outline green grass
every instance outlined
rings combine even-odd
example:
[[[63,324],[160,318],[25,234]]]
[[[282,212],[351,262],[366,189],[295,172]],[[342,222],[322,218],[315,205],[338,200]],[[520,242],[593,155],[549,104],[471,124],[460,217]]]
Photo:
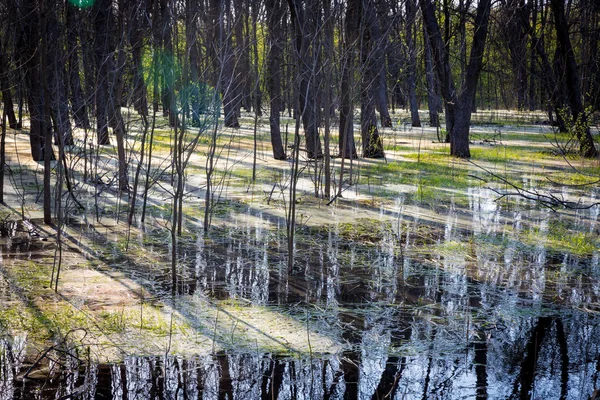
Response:
[[[462,166],[453,159],[443,154],[435,153],[424,153],[419,155],[412,153],[404,156],[412,161],[402,162],[378,162],[371,164],[361,165],[362,175],[378,175],[383,177],[386,183],[410,184],[418,186],[449,188],[465,188],[473,185],[472,179],[468,177],[467,169]]]
[[[497,163],[508,163],[515,161],[537,163],[542,160],[547,159],[552,159],[547,152],[537,147],[533,147],[509,145],[504,145],[500,146],[492,146],[488,147],[472,146],[470,150],[471,154],[471,158],[475,161],[485,161]]]

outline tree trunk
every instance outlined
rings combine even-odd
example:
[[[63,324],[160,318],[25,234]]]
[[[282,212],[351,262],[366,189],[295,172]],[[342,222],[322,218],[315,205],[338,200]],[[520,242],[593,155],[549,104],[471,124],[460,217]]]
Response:
[[[162,35],[162,43],[164,51],[162,70],[163,85],[162,88],[162,97],[163,115],[168,117],[169,122],[169,126],[174,127],[177,123],[177,109],[174,89],[175,85],[175,56],[173,42],[173,25],[171,13],[171,1],[167,0],[160,0],[160,7],[162,27],[161,31]]]
[[[76,127],[85,128],[89,128],[90,124],[85,101],[81,84],[80,71],[80,60],[79,56],[80,50],[77,39],[79,35],[80,23],[78,13],[74,11],[74,6],[67,4],[66,18],[67,22],[67,43],[68,51],[67,68],[69,80],[70,92],[70,100],[74,119]],[[87,74],[91,74],[93,71],[87,71]]]
[[[420,117],[418,111],[418,101],[416,91],[416,41],[414,36],[416,15],[416,0],[407,0],[406,5],[407,20],[406,21],[406,43],[408,50],[408,64],[407,79],[409,95],[409,100],[411,116],[411,123],[413,127],[421,127]]]
[[[111,12],[111,0],[99,0],[96,4],[94,22],[96,40],[95,44],[96,68],[97,72],[95,97],[96,111],[96,127],[97,141],[99,145],[104,145],[109,144],[108,123],[109,89],[109,66],[112,56],[110,49]]]
[[[535,45],[534,40],[532,37],[530,47],[530,59],[529,86],[529,110],[533,112],[536,108],[535,93],[535,78],[536,74],[535,59]],[[532,12],[532,25],[535,26],[537,25],[537,0],[529,0],[529,6]]]
[[[255,113],[257,117],[262,117],[262,95],[261,82],[259,74],[260,64],[261,59],[259,55],[258,25],[259,15],[261,5],[259,1],[252,4],[252,30],[253,36],[252,40],[253,44],[252,45],[254,61],[253,75],[254,83],[253,96],[254,98],[253,105],[255,109]]]
[[[4,49],[0,48],[0,89],[8,122],[11,129],[17,129],[17,120],[15,115],[9,81],[9,69],[6,61],[4,57]]]
[[[73,139],[69,115],[67,93],[67,88],[65,81],[66,72],[64,67],[66,58],[64,53],[59,30],[59,22],[54,7],[48,10],[48,53],[47,57],[48,67],[51,74],[49,85],[51,96],[50,102],[53,115],[56,121],[57,133],[57,138],[56,143],[61,146],[68,145],[73,145]]]
[[[380,21],[375,8],[375,2],[371,1],[367,1],[363,3],[365,8],[365,20],[372,44],[372,52],[371,56],[373,69],[372,74],[373,79],[371,85],[373,86],[372,93],[374,100],[376,109],[379,113],[382,127],[392,127],[392,121],[388,110],[387,87],[387,80],[386,82],[387,71],[384,54],[387,47],[387,41],[381,31]]]
[[[142,116],[145,125],[148,123],[148,102],[147,97],[148,95],[146,83],[144,81],[144,76],[142,56],[144,33],[142,27],[142,20],[149,17],[143,2],[139,8],[134,7],[131,16],[131,27],[129,41],[131,47],[133,71],[133,78],[132,86],[133,90],[133,97],[132,101],[134,109]]]
[[[18,8],[20,21],[23,21],[17,43],[16,50],[18,59],[24,70],[24,77],[27,94],[27,100],[30,116],[30,142],[31,154],[34,161],[43,161],[45,149],[45,128],[50,128],[50,124],[46,120],[50,117],[45,114],[43,104],[43,91],[40,79],[40,54],[39,50],[40,30],[39,24],[40,20],[35,0],[25,0],[19,4]]]
[[[443,43],[441,33],[435,14],[433,3],[429,0],[420,0],[423,18],[433,52],[437,73],[442,84],[442,92],[446,107],[446,116],[447,124],[450,135],[450,151],[451,155],[462,158],[470,158],[469,141],[469,134],[472,106],[482,65],[489,18],[491,6],[491,0],[482,0],[478,2],[474,33],[469,60],[463,80],[464,84],[460,92],[456,91],[452,76],[450,64],[448,60],[447,50]]]
[[[385,157],[383,150],[383,144],[377,128],[377,118],[375,114],[375,93],[378,89],[377,81],[377,77],[379,73],[377,65],[380,62],[376,55],[377,53],[375,49],[378,45],[374,38],[370,27],[373,23],[374,13],[371,3],[367,2],[361,10],[360,27],[359,31],[362,35],[360,40],[361,46],[361,54],[362,70],[360,96],[361,104],[361,133],[363,149],[363,157],[372,158],[381,158]]]
[[[317,35],[307,22],[307,11],[303,9],[301,0],[288,0],[290,15],[294,30],[294,34],[293,38],[295,46],[296,58],[298,65],[300,85],[299,86],[299,110],[305,132],[307,153],[309,158],[318,158],[322,157],[322,152],[317,123],[317,116],[315,104],[315,90],[314,83],[317,66],[312,62],[313,58],[310,49],[311,42],[315,38],[310,34]],[[316,3],[307,5],[307,7],[314,7]]]
[[[236,57],[233,50],[232,38],[229,30],[231,23],[230,0],[212,0],[213,20],[215,33],[213,39],[213,45],[216,50],[215,58],[216,64],[216,79],[220,80],[219,85],[221,89],[224,115],[224,123],[226,127],[239,128],[239,124],[238,117],[240,100],[239,102],[238,86],[235,75],[235,71]],[[224,25],[228,20],[228,26]]]
[[[425,62],[427,89],[428,105],[430,120],[430,126],[435,127],[440,127],[439,116],[439,111],[441,108],[440,100],[437,89],[437,84],[432,56],[431,46],[428,39],[426,29],[423,29],[424,33],[424,41],[425,53],[424,51]]]
[[[340,115],[339,136],[339,142],[340,156],[344,158],[357,158],[357,154],[354,141],[353,116],[353,96],[354,59],[354,55],[357,44],[359,25],[361,10],[360,0],[350,0],[347,5],[345,23],[344,54],[342,58],[341,97]]]
[[[110,101],[109,108],[109,124],[112,128],[116,138],[118,161],[118,190],[125,191],[129,190],[128,175],[128,168],[125,151],[125,123],[121,111],[121,106],[124,84],[122,77],[122,72],[125,67],[125,57],[124,44],[125,36],[124,15],[127,15],[126,4],[125,0],[119,0],[119,4],[118,11],[119,15],[118,19],[119,33],[120,38],[117,53],[117,63],[116,68],[113,63],[109,63],[110,68],[110,78],[109,97]]]
[[[280,160],[286,159],[285,148],[284,150],[281,137],[280,120],[280,114],[283,109],[281,83],[281,76],[283,61],[283,48],[285,41],[283,34],[282,22],[285,15],[285,10],[282,0],[266,0],[269,51],[267,55],[267,67],[268,73],[267,80],[267,84],[270,100],[270,115],[269,117],[271,141],[274,158]]]
[[[560,0],[551,0],[550,4],[554,15],[555,25],[559,51],[566,64],[566,86],[568,99],[573,119],[575,133],[580,144],[580,154],[585,157],[594,158],[598,156],[598,152],[595,146],[587,121],[587,116],[583,106],[577,65],[569,36],[568,25],[565,15],[564,6],[564,1]]]
[[[378,132],[376,115],[375,114],[375,104],[374,93],[377,89],[376,80],[377,82],[378,69],[376,65],[379,60],[372,56],[376,53],[374,49],[378,44],[374,40],[369,27],[372,23],[373,12],[370,3],[366,3],[361,13],[359,33],[362,33],[361,44],[362,69],[361,86],[361,132],[363,152],[363,157],[372,158],[384,158],[383,144]]]
[[[371,90],[372,90],[371,86],[363,80],[363,83],[361,93],[361,132],[363,151],[363,157],[368,158],[384,158],[385,155],[381,138],[378,131],[375,110],[375,104]]]

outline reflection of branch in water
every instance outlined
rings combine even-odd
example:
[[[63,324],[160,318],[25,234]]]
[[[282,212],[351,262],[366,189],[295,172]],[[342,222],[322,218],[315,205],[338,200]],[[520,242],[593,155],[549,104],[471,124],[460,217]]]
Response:
[[[561,207],[573,210],[583,210],[592,208],[596,206],[600,206],[600,202],[584,203],[580,200],[576,202],[567,200],[561,195],[555,194],[549,191],[543,192],[533,189],[526,189],[495,173],[469,160],[469,162],[487,174],[492,178],[512,188],[512,190],[502,190],[489,187],[488,188],[499,195],[496,201],[508,196],[518,196],[526,199],[535,201],[555,212],[557,208]],[[485,180],[474,175],[469,176],[487,183]],[[592,185],[597,182],[591,182],[591,183],[578,186],[583,186]]]

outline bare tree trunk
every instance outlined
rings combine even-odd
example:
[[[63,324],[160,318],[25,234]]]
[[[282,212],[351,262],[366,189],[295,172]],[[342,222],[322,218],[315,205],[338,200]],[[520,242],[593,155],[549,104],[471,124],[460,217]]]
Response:
[[[446,48],[443,43],[441,33],[435,14],[433,3],[429,0],[420,0],[424,23],[427,31],[432,48],[437,72],[442,85],[442,92],[446,106],[446,118],[450,136],[450,153],[454,156],[464,158],[470,157],[469,142],[469,133],[473,100],[475,96],[478,81],[482,65],[491,5],[491,0],[483,0],[478,2],[475,24],[476,29],[472,41],[471,52],[463,80],[464,86],[460,92],[456,91],[452,76]]]
[[[51,76],[49,84],[51,91],[51,105],[52,113],[56,121],[57,135],[61,137],[55,141],[60,145],[73,145],[73,139],[69,115],[67,93],[67,88],[65,81],[66,72],[64,67],[66,59],[63,49],[63,45],[59,31],[59,22],[57,16],[56,11],[53,6],[49,11],[48,17],[48,51],[47,60],[49,69]]]
[[[375,113],[375,103],[373,94],[376,89],[374,83],[376,82],[377,70],[375,63],[378,61],[372,57],[374,53],[374,48],[377,44],[373,40],[369,26],[371,22],[370,16],[373,14],[370,10],[371,6],[368,4],[364,4],[366,8],[361,9],[360,27],[359,32],[363,35],[360,41],[361,45],[362,70],[360,99],[361,101],[361,132],[363,152],[363,157],[370,158],[384,158],[383,145],[377,127],[377,121]]]
[[[324,136],[324,170],[325,178],[324,197],[328,200],[331,196],[331,165],[330,142],[330,121],[332,106],[331,102],[332,96],[332,87],[333,63],[330,59],[326,64],[325,69],[325,97]],[[324,26],[324,50],[325,54],[334,54],[334,23],[333,16],[331,12],[331,0],[323,0],[325,25]]]
[[[121,111],[121,104],[122,100],[124,83],[122,77],[123,70],[125,67],[125,53],[124,48],[125,36],[124,15],[127,15],[126,4],[125,0],[119,0],[118,16],[119,38],[119,43],[117,51],[117,65],[109,63],[111,70],[109,71],[110,75],[109,100],[110,98],[109,111],[109,124],[112,128],[116,138],[118,161],[118,187],[119,191],[125,191],[129,190],[128,174],[128,168],[125,150],[125,123]]]
[[[387,87],[387,68],[384,53],[387,48],[387,42],[386,37],[382,34],[380,21],[376,11],[375,1],[364,1],[365,13],[365,19],[370,39],[372,43],[371,58],[373,61],[373,79],[372,83],[373,87],[372,92],[375,103],[376,110],[379,111],[381,123],[383,127],[392,127],[392,121],[388,110]]]
[[[95,43],[96,69],[97,69],[95,94],[96,126],[97,141],[99,145],[104,145],[109,144],[108,124],[109,88],[109,76],[112,54],[110,51],[110,31],[112,23],[111,20],[111,0],[99,0],[95,6],[95,15],[94,19],[95,35],[96,40]]]
[[[78,31],[81,24],[78,15],[73,6],[67,4],[66,18],[67,24],[67,40],[68,52],[67,69],[69,78],[70,94],[70,100],[72,107],[73,116],[75,121],[75,127],[86,128],[90,128],[90,123],[87,111],[86,103],[84,98],[80,75],[80,47],[77,38],[80,36]],[[86,75],[92,73],[92,71],[87,71]]]
[[[344,158],[357,158],[357,153],[354,141],[354,126],[353,128],[354,113],[353,109],[354,97],[353,91],[354,85],[354,62],[358,39],[361,13],[361,7],[360,0],[349,0],[347,5],[345,21],[344,53],[342,57],[341,98],[340,114],[339,139],[340,156]]]
[[[574,130],[580,145],[580,152],[583,157],[594,158],[598,156],[598,152],[595,146],[587,121],[587,116],[582,103],[581,89],[577,65],[569,36],[568,25],[565,15],[564,6],[564,1],[560,0],[551,0],[550,3],[554,16],[559,51],[566,64],[566,84],[569,103],[575,125]]]
[[[253,104],[255,108],[255,113],[257,117],[262,117],[262,95],[261,80],[259,74],[260,63],[261,59],[259,55],[258,25],[261,2],[256,1],[252,3],[252,11],[251,15],[253,36],[252,40],[253,44],[252,45],[254,61],[254,69],[253,79],[255,80],[253,94],[254,99]]]
[[[371,2],[366,2],[362,4],[359,32],[362,34],[361,41],[362,74],[361,85],[361,132],[363,151],[363,156],[369,158],[384,158],[383,144],[378,132],[377,121],[375,113],[376,102],[375,99],[377,90],[379,90],[378,79],[380,68],[380,59],[377,48],[379,44],[373,34],[379,35],[379,28],[373,29],[373,24],[378,24],[374,9]]]
[[[535,52],[535,44],[534,39],[532,36],[530,46],[530,59],[529,86],[529,110],[533,112],[536,108],[535,89],[535,80],[536,72],[535,59],[536,61]],[[537,0],[529,0],[529,6],[531,10],[532,14],[532,25],[535,26],[537,25]]]
[[[436,77],[433,63],[431,47],[426,29],[424,27],[424,41],[425,53],[424,51],[427,87],[428,106],[430,119],[430,126],[435,127],[440,127],[439,116],[439,111],[441,108],[440,99],[438,94]]]
[[[40,42],[40,79],[42,95],[42,102],[41,106],[44,117],[41,121],[41,131],[45,133],[44,144],[45,144],[44,153],[43,193],[43,213],[44,223],[48,225],[52,224],[51,166],[52,154],[51,148],[52,138],[52,132],[50,127],[45,125],[50,121],[45,117],[50,115],[50,93],[47,80],[48,64],[48,15],[51,5],[47,4],[47,0],[43,0],[40,5],[40,19],[39,19],[41,35]]]
[[[130,16],[131,25],[129,41],[131,48],[133,71],[133,80],[132,84],[133,90],[133,104],[134,108],[142,117],[144,124],[148,124],[148,102],[147,97],[148,95],[146,82],[144,82],[142,54],[144,33],[141,26],[144,19],[149,17],[148,13],[143,3],[138,7],[133,7]]]
[[[2,98],[6,112],[7,117],[9,125],[11,129],[17,129],[17,120],[15,115],[9,81],[9,70],[7,62],[4,57],[4,46],[2,43],[0,50],[0,90],[2,94]]]
[[[220,65],[218,70],[218,74],[222,81],[220,85],[223,97],[224,122],[225,126],[233,128],[239,128],[238,113],[239,115],[240,99],[239,84],[236,77],[235,65],[237,61],[236,54],[234,53],[232,37],[230,29],[232,16],[230,8],[230,4],[231,0],[212,0],[218,7],[218,14],[216,22],[216,30],[215,41],[219,54]],[[228,22],[227,26],[224,24]]]
[[[0,139],[0,204],[5,204],[4,195],[4,182],[5,172],[6,156],[5,152],[6,148],[7,109],[4,106],[2,114],[1,128]]]
[[[49,116],[45,114],[43,103],[43,93],[42,84],[40,80],[40,53],[39,49],[40,33],[40,20],[35,0],[25,0],[19,4],[18,11],[19,19],[21,22],[21,28],[16,47],[17,57],[24,70],[25,85],[27,90],[27,100],[30,117],[30,142],[31,154],[34,161],[43,161],[46,147],[45,142],[46,133],[44,129],[50,129],[50,124],[46,121]]]
[[[363,157],[368,158],[384,158],[385,154],[383,148],[383,144],[377,128],[377,121],[375,111],[375,103],[368,83],[366,84],[363,83],[363,87],[361,91],[361,132],[363,151]]]
[[[411,116],[411,123],[413,127],[420,127],[421,125],[418,109],[418,101],[416,91],[416,42],[415,37],[416,13],[417,9],[416,4],[416,0],[406,0],[406,39],[408,51],[408,66],[407,77],[409,92],[409,100]]]
[[[270,115],[269,117],[271,141],[273,153],[273,157],[278,160],[284,160],[286,156],[281,137],[280,118],[280,114],[283,109],[281,83],[281,79],[283,60],[283,47],[285,42],[282,23],[285,16],[285,10],[282,0],[266,0],[268,35],[269,51],[267,55],[267,84],[270,100]]]
[[[169,122],[169,126],[174,127],[176,124],[177,115],[176,102],[174,90],[175,82],[175,67],[173,39],[172,31],[173,29],[171,1],[167,0],[160,0],[160,7],[162,27],[161,31],[162,35],[162,44],[165,52],[168,56],[163,58],[163,68],[162,68],[164,84],[162,87],[162,95],[163,115],[168,116]]]
[[[316,66],[313,61],[313,56],[310,50],[311,43],[315,37],[310,37],[313,32],[307,19],[308,10],[303,9],[301,0],[288,0],[290,12],[290,16],[294,29],[293,41],[294,41],[299,72],[298,78],[300,82],[298,90],[299,90],[300,101],[298,106],[306,137],[306,147],[309,158],[318,158],[322,157],[322,152],[317,123],[318,125],[315,103],[315,84]],[[316,2],[307,5],[306,7],[315,7]]]

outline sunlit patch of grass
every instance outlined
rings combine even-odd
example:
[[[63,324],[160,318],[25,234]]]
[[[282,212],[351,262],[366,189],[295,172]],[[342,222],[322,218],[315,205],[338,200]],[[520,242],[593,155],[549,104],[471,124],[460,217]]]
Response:
[[[592,165],[580,167],[576,169],[571,168],[560,171],[554,171],[549,175],[547,177],[548,181],[561,185],[570,185],[585,186],[592,185],[599,186],[598,181],[600,178],[600,164]]]
[[[13,303],[8,303],[11,305],[7,308],[0,307],[0,333],[4,332],[12,334],[27,332],[28,336],[34,340],[46,340],[51,336],[47,326],[41,318],[35,318],[35,312],[28,307],[20,306]]]
[[[385,181],[390,183],[409,184],[420,186],[436,188],[465,188],[473,185],[472,179],[468,175],[467,170],[457,163],[452,163],[451,159],[444,155],[428,153],[419,155],[413,154],[406,155],[407,158],[416,160],[407,162],[397,161],[386,163],[380,162],[362,166],[363,170],[363,175],[379,175],[383,177]]]
[[[511,141],[515,140],[536,143],[546,143],[550,145],[557,142],[560,143],[565,143],[571,139],[570,134],[566,133],[550,132],[545,133],[537,132],[507,132],[509,133],[500,132],[499,139],[497,140],[504,141]]]
[[[414,145],[386,143],[383,148],[387,151],[408,152],[412,152],[416,150]]]
[[[541,160],[549,158],[548,153],[538,148],[522,146],[508,146],[503,146],[477,147],[472,147],[470,151],[472,159],[498,163],[507,163],[514,161],[538,162]]]

